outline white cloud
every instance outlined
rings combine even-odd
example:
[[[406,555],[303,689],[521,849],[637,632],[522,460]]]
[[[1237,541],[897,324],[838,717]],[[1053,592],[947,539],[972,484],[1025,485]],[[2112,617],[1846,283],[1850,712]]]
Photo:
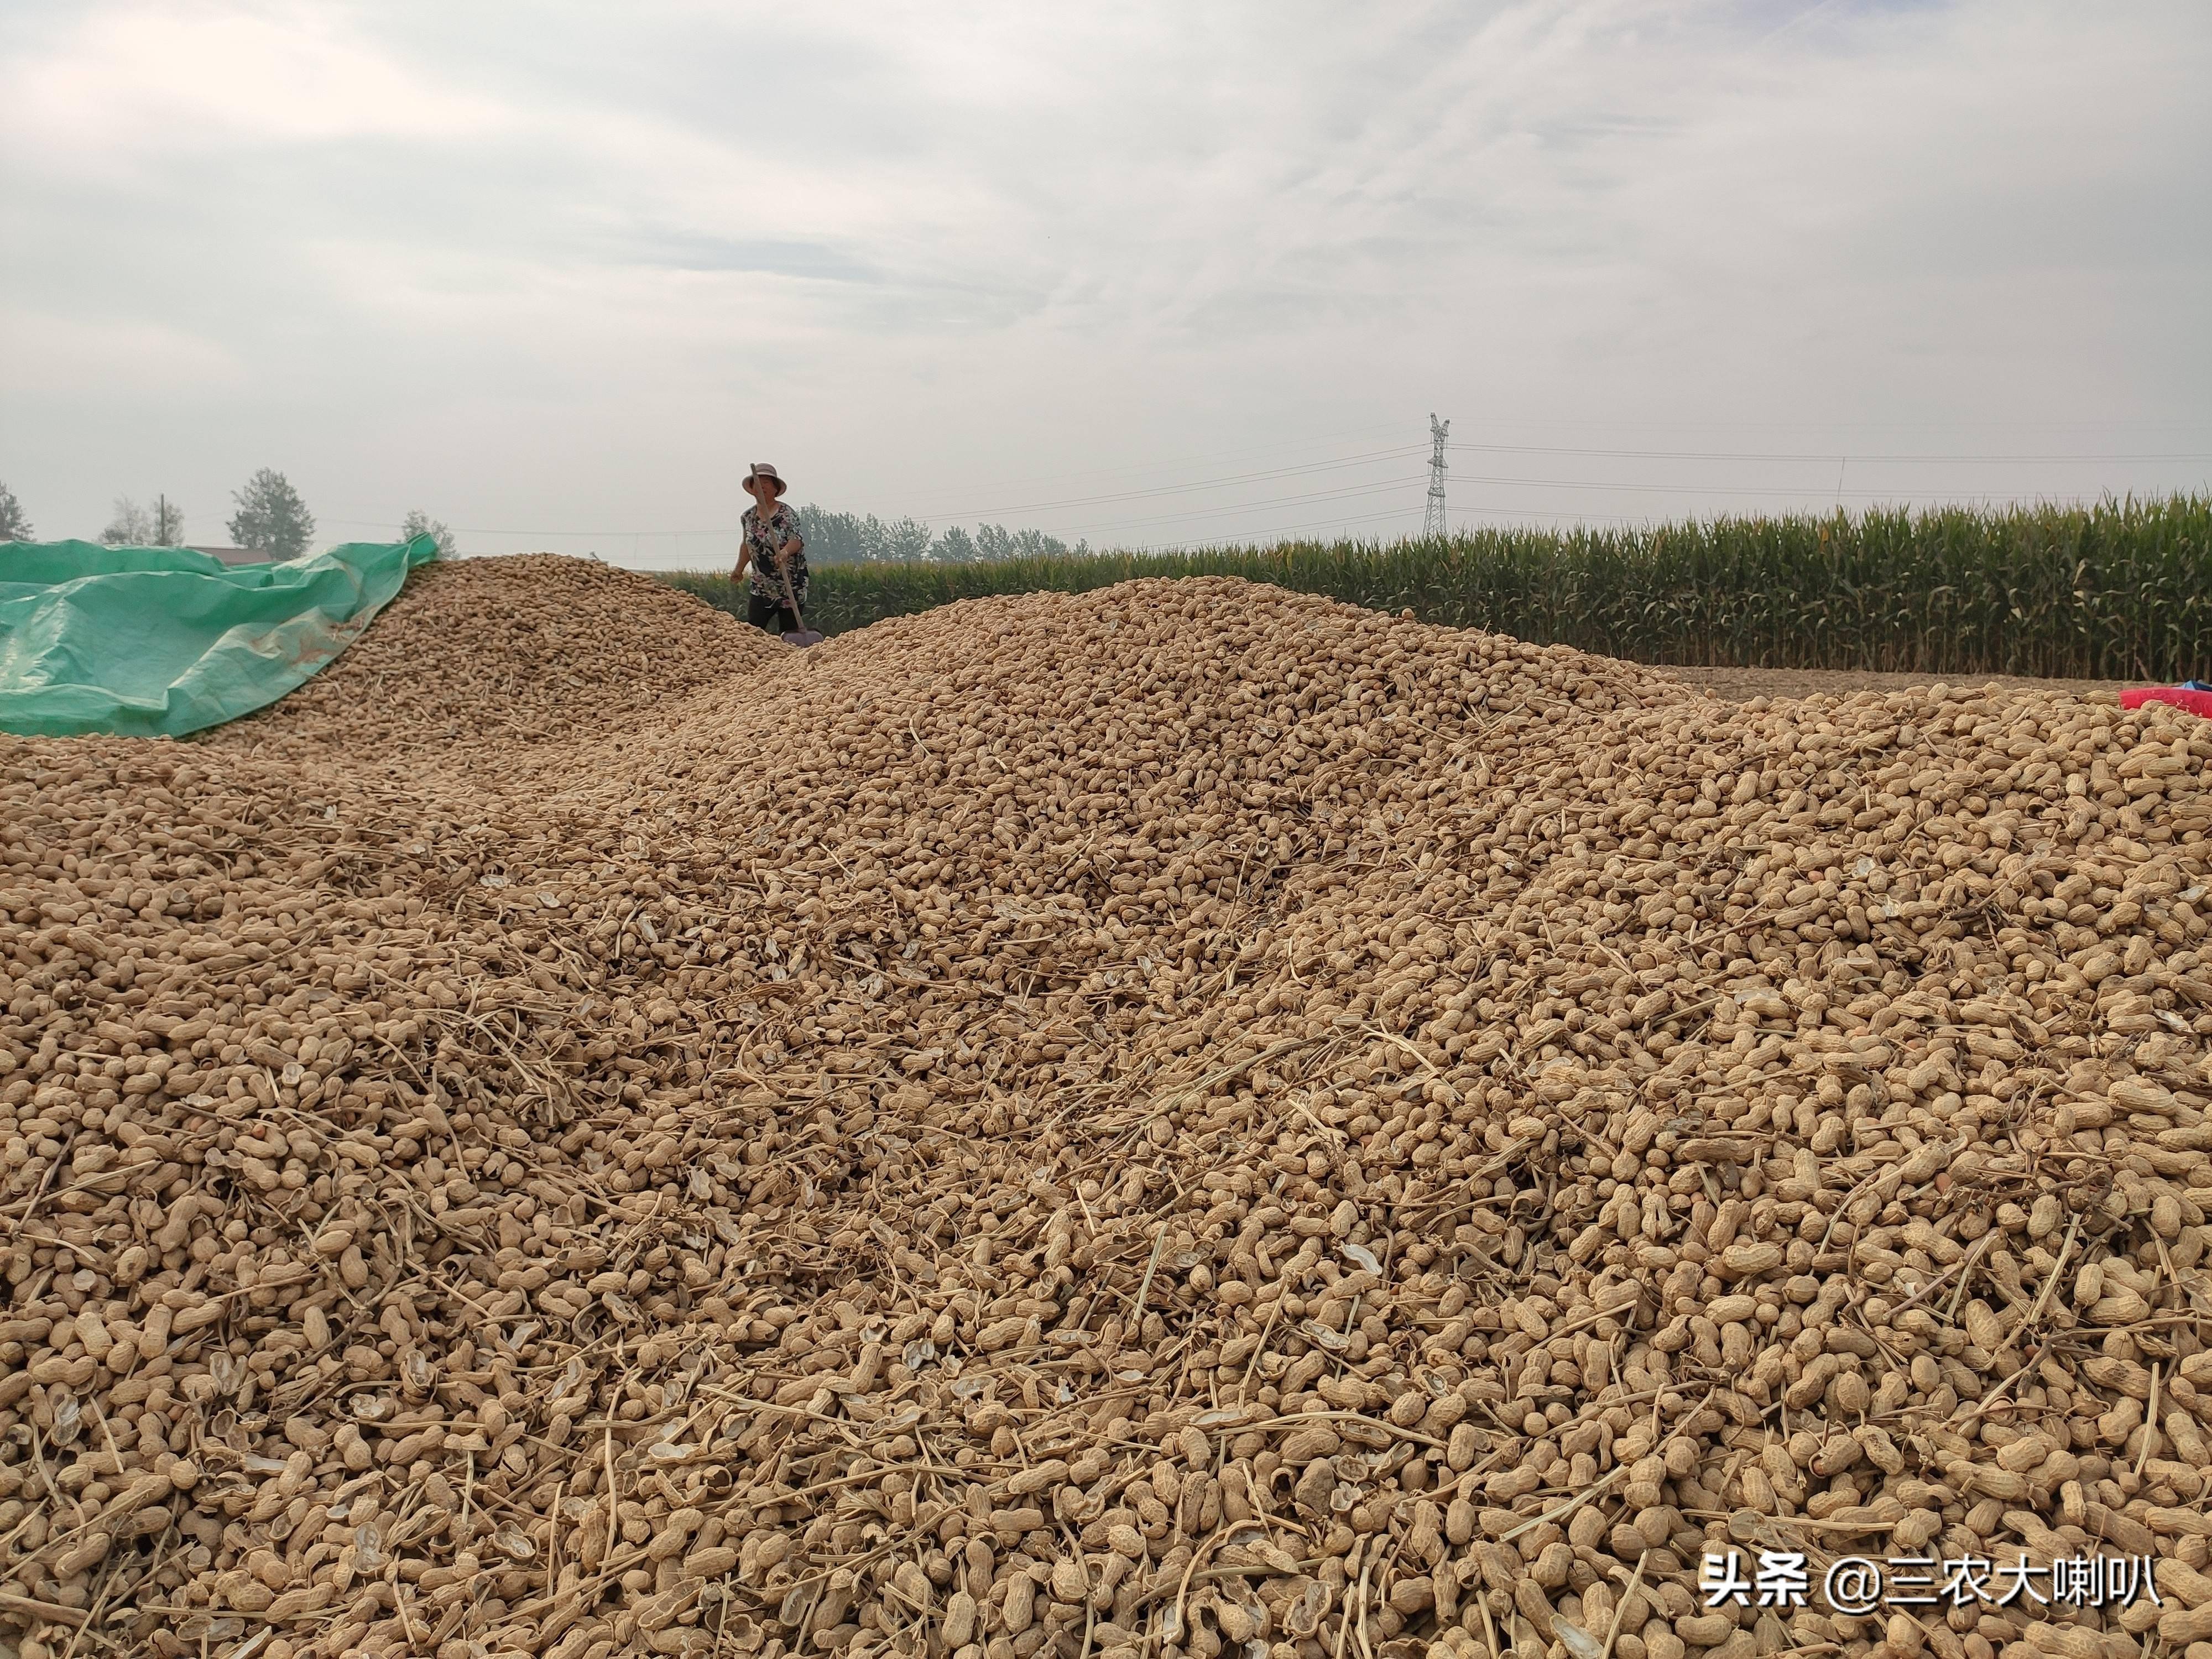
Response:
[[[1333,4],[770,8],[699,3],[534,9],[529,17],[402,3],[384,6],[94,7],[65,21],[0,23],[0,184],[11,204],[8,304],[48,331],[38,377],[0,384],[0,477],[28,429],[45,477],[9,477],[41,524],[104,510],[125,463],[150,470],[179,441],[149,418],[133,462],[85,410],[192,379],[209,394],[191,452],[226,468],[289,465],[336,510],[392,514],[420,501],[456,525],[695,526],[734,516],[732,454],[771,453],[815,499],[887,513],[1005,501],[1000,481],[1146,464],[1139,479],[1205,478],[1214,451],[1320,459],[1319,435],[1396,418],[1416,445],[1433,407],[1463,436],[1573,447],[2066,453],[2212,451],[2212,336],[2201,304],[2212,247],[2193,204],[2212,194],[2211,28],[2192,4],[2090,9],[2046,0],[1798,3],[1559,0],[1359,10]],[[1452,498],[1471,509],[1650,514],[1820,501],[1833,467],[1467,455]],[[1033,521],[1090,535],[1263,531],[1316,521],[1293,488],[1263,485],[1132,507],[1038,508]],[[2202,483],[2203,465],[2148,463],[1856,469],[1868,490],[2081,492]],[[1385,532],[1419,522],[1419,487],[1375,500]],[[365,414],[404,394],[418,443]],[[1593,487],[1475,483],[1512,472]]]
[[[177,395],[242,389],[252,384],[248,366],[216,340],[148,319],[95,322],[65,315],[9,308],[0,309],[0,355],[5,357],[9,403],[43,397],[80,398],[88,386],[112,387],[147,394]]]
[[[152,168],[180,153],[246,144],[296,146],[367,137],[459,143],[498,133],[512,118],[495,103],[440,84],[443,77],[390,57],[335,7],[296,2],[243,6],[144,3],[94,9],[40,52],[15,55],[0,76],[0,103],[10,143],[42,170],[115,173],[129,167]]]

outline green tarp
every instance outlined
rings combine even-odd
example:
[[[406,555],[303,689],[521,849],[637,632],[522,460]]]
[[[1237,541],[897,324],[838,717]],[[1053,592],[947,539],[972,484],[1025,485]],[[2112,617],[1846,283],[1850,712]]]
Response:
[[[298,562],[231,568],[209,555],[178,548],[113,548],[80,541],[0,544],[0,730],[26,735],[179,736],[240,717],[290,692],[336,658],[400,589],[410,569],[436,556],[432,537],[399,544],[348,544]]]

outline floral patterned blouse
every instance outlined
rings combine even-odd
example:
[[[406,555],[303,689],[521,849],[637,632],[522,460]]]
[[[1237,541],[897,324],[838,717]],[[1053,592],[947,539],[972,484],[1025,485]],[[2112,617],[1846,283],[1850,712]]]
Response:
[[[796,541],[801,544],[791,556],[787,573],[794,599],[804,608],[808,598],[808,573],[797,513],[781,501],[763,515],[757,506],[745,509],[742,520],[744,545],[751,554],[751,568],[748,578],[758,593],[773,599],[781,599],[781,584],[776,578],[775,552],[784,543]]]

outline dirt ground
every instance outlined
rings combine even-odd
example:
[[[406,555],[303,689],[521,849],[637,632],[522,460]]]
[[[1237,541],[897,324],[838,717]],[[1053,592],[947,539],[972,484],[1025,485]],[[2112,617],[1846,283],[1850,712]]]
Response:
[[[2037,689],[2110,696],[2128,687],[2126,683],[2086,680],[2049,680],[1995,676],[1942,676],[1921,674],[1804,670],[1679,667],[1656,665],[1656,672],[1672,676],[1723,700],[1743,702],[1761,696],[1774,698],[1799,698],[1817,694],[1844,695],[1864,690],[1893,690],[1946,683],[1954,689],[1977,688],[1993,684],[2010,689]]]

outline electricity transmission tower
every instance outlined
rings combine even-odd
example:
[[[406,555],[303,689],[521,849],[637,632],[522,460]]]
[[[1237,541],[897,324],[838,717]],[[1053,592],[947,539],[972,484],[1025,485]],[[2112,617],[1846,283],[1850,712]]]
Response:
[[[1446,470],[1445,446],[1449,421],[1439,422],[1432,412],[1431,421],[1433,446],[1423,532],[1423,539],[1441,538],[1446,535],[1446,519],[1444,479]]]

